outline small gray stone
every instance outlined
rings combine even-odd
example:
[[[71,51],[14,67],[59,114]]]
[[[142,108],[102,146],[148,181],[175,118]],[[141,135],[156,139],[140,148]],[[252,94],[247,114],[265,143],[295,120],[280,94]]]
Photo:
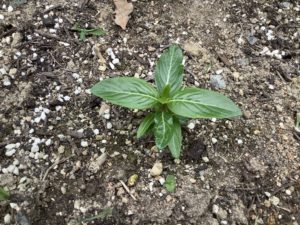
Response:
[[[254,45],[258,40],[256,37],[250,34],[251,35],[247,36],[247,40],[250,45]]]
[[[91,172],[95,173],[99,171],[102,165],[106,160],[107,159],[107,155],[108,154],[104,153],[102,155],[98,157],[89,164],[88,168]]]
[[[212,75],[210,79],[210,83],[212,87],[217,88],[224,88],[226,87],[226,83],[222,75]]]
[[[291,7],[291,3],[289,2],[282,2],[280,5],[285,8],[290,8]]]
[[[158,176],[162,173],[163,169],[163,166],[161,162],[156,162],[153,166],[150,172],[150,175],[156,177],[154,176]]]

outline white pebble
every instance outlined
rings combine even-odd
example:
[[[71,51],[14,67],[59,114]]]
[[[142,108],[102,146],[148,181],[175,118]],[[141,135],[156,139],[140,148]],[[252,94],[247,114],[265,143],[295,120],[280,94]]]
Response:
[[[63,185],[61,188],[61,190],[62,194],[66,194],[66,189]]]
[[[80,75],[76,73],[73,73],[72,75],[74,79],[76,79],[80,78]]]
[[[35,143],[34,143],[31,148],[31,152],[33,152],[34,153],[39,151],[39,146]]]
[[[19,175],[19,171],[18,167],[15,167],[12,173],[16,175]]]
[[[10,214],[6,214],[4,217],[4,224],[10,224],[11,222],[11,215]]]
[[[103,117],[108,120],[109,118],[110,120],[110,114],[104,114]]]
[[[6,151],[5,154],[8,158],[9,157],[15,154],[16,150],[17,149],[10,149]]]
[[[10,165],[6,168],[9,173],[13,173],[16,167],[16,166],[12,164]]]
[[[65,96],[63,97],[65,101],[69,101],[71,98],[69,96]]]
[[[291,190],[287,189],[285,192],[286,194],[290,196],[292,194]]]
[[[212,208],[212,210],[213,214],[217,214],[219,211],[219,206],[215,204],[214,204]]]
[[[194,129],[195,128],[195,124],[192,122],[188,124],[188,128],[190,129]]]
[[[46,146],[50,146],[52,144],[52,140],[50,139],[49,139],[45,142]]]
[[[34,119],[35,124],[36,123],[39,123],[41,121],[41,117],[38,117]]]
[[[17,135],[21,135],[21,130],[14,130],[14,134]]]
[[[45,112],[42,112],[40,118],[45,121],[46,121],[46,117],[47,119]]]
[[[209,163],[209,158],[207,157],[202,157],[202,160],[207,163],[208,161]]]
[[[7,10],[8,12],[12,12],[13,11],[13,7],[11,6],[9,6]]]
[[[83,147],[87,147],[88,146],[88,142],[86,141],[81,141],[81,146]]]
[[[271,203],[275,206],[277,206],[279,204],[280,200],[278,197],[274,196],[273,195],[270,199]]]
[[[115,68],[114,64],[110,62],[109,61],[109,65],[112,70],[116,69]]]
[[[6,86],[10,86],[11,84],[11,80],[10,82],[9,78],[5,77],[3,80],[3,85]]]
[[[51,33],[56,33],[56,29],[54,29],[50,28],[49,31]]]
[[[113,59],[112,63],[115,64],[119,64],[120,62],[121,61],[117,58]]]
[[[74,92],[75,95],[79,95],[81,92],[81,88],[79,87],[77,87]]]
[[[159,180],[160,184],[163,185],[164,185],[165,181],[165,178],[164,177],[160,177]]]
[[[13,144],[9,144],[4,147],[8,150],[10,150],[16,147],[16,144],[12,143]]]
[[[109,121],[107,124],[107,129],[111,129],[112,127],[112,125]]]
[[[271,197],[271,193],[267,192],[264,193],[267,197]]]
[[[269,85],[269,89],[272,90],[276,89],[275,88],[274,85]]]
[[[215,144],[219,141],[215,138],[213,138],[211,139],[213,144]]]
[[[237,142],[239,145],[243,144],[243,140],[239,139],[238,138]]]
[[[4,17],[1,13],[0,16],[0,20],[4,20]]]
[[[33,53],[32,58],[34,60],[36,60],[38,56],[37,53]]]
[[[97,135],[99,134],[99,129],[94,129],[93,132],[96,136]]]

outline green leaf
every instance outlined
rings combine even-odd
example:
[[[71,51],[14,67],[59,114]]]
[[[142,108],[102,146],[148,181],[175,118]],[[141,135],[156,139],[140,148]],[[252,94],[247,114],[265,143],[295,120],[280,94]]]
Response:
[[[171,91],[170,85],[166,85],[168,86],[165,86],[161,95],[161,97],[165,98],[169,98],[170,94],[170,89]]]
[[[79,32],[80,38],[80,40],[85,40],[86,38],[86,36],[90,35],[101,36],[106,34],[106,32],[101,28],[87,29],[81,28],[77,25],[76,25],[71,29],[78,32]]]
[[[172,155],[175,159],[178,159],[180,156],[182,141],[182,136],[180,123],[176,120],[174,120],[173,123],[173,128],[172,130],[173,134],[168,144],[169,149]]]
[[[80,31],[80,38],[78,38],[82,41],[84,41],[86,38],[86,32],[82,31]]]
[[[166,186],[167,191],[172,192],[174,192],[176,185],[176,179],[174,175],[168,175],[166,178],[166,180],[164,184],[165,188]]]
[[[161,56],[156,66],[155,73],[155,82],[157,87],[160,94],[162,94],[165,87],[168,85],[170,86],[170,95],[173,95],[178,89],[179,91],[183,78],[183,74],[184,68],[182,64],[183,59],[183,55],[181,49],[176,45],[171,45]]]
[[[168,107],[172,112],[176,114],[184,117],[195,118],[227,118],[239,116],[242,114],[238,106],[231,100],[227,97],[219,93],[213,91],[195,88],[186,88],[175,93],[173,97],[168,103]]]
[[[149,130],[153,124],[154,122],[154,115],[155,114],[151,113],[149,114],[144,118],[137,131],[137,138],[139,138],[146,134]]]
[[[101,28],[93,28],[95,29],[90,29],[86,30],[87,35],[91,35],[100,36],[104,35],[107,33]]]
[[[158,94],[154,87],[149,84],[145,81],[137,78],[129,77],[120,77],[116,78],[112,78],[106,79],[98,83],[91,88],[91,92],[95,95],[104,99],[114,104],[120,105],[126,107],[136,109],[145,109],[153,107],[158,102],[157,98]]]
[[[7,191],[2,187],[0,187],[0,201],[6,200],[9,199],[10,195],[8,191]]]
[[[172,136],[173,120],[172,116],[169,113],[165,112],[157,112],[154,119],[155,123],[155,126],[154,131],[156,146],[160,149],[161,149],[165,148],[168,144]]]

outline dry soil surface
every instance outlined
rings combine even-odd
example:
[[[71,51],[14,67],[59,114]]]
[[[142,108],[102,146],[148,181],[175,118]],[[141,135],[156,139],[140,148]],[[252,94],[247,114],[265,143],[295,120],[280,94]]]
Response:
[[[122,224],[243,225],[298,225],[300,221],[300,134],[295,131],[295,118],[300,109],[300,6],[298,0],[212,0],[208,1],[196,0],[135,0],[133,13],[125,31],[114,24],[114,1],[104,0],[36,0],[0,0],[0,186],[8,189],[11,194],[10,200],[0,202],[0,223],[28,225]],[[218,90],[233,99],[243,110],[243,117],[232,120],[191,120],[183,127],[184,143],[181,161],[174,162],[167,151],[157,152],[152,137],[136,139],[136,129],[145,112],[130,110],[114,106],[92,96],[89,90],[91,86],[101,79],[118,76],[136,76],[153,83],[153,71],[155,62],[166,47],[173,43],[177,43],[184,49],[185,85]],[[107,34],[100,37],[91,36],[81,41],[77,32],[71,29],[76,25],[89,28],[102,27]],[[176,191],[170,194],[162,184],[169,173],[176,177]],[[157,160],[163,164],[163,172],[157,177],[151,177],[148,173]],[[126,190],[121,182],[127,185],[128,178],[134,174],[139,175],[135,185]]]

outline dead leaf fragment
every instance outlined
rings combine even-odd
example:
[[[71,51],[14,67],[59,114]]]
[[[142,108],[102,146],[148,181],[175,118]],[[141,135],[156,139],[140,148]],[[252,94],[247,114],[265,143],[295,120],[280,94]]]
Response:
[[[129,19],[129,15],[132,13],[133,9],[133,5],[132,3],[128,3],[127,0],[114,0],[114,3],[116,7],[115,11],[116,15],[115,19],[115,23],[120,26],[124,31],[125,29]]]

